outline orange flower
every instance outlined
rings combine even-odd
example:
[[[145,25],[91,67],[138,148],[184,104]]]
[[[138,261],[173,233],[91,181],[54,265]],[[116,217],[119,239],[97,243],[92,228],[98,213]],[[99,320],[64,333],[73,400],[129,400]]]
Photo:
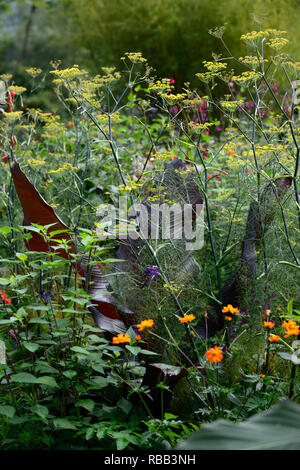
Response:
[[[261,373],[260,372],[259,377],[264,378],[266,377],[266,375]]]
[[[11,299],[8,299],[8,297],[4,290],[0,290],[0,297],[4,303],[5,302],[6,304],[10,304],[11,303]]]
[[[281,337],[278,335],[272,335],[268,337],[268,341],[272,342],[276,342],[280,341]]]
[[[225,316],[225,320],[230,321],[232,321],[232,317],[228,316]]]
[[[188,314],[190,315],[186,315],[183,317],[179,318],[180,323],[187,323],[193,321],[196,317],[192,314]]]
[[[143,320],[139,325],[138,323],[137,327],[139,331],[143,331],[145,328],[152,327],[154,322],[153,319],[149,319],[147,320]]]
[[[264,321],[264,326],[267,328],[272,329],[275,325],[276,324],[272,321]]]
[[[210,363],[216,363],[220,362],[223,358],[223,353],[220,347],[218,346],[214,346],[214,348],[211,348],[205,353],[206,357]]]
[[[239,309],[238,308],[234,308],[231,304],[227,304],[229,305],[223,307],[222,312],[225,313],[230,312],[232,314],[239,313]]]
[[[141,336],[139,335],[135,335],[135,339],[137,340],[141,340]]]
[[[128,342],[128,344],[131,340],[128,334],[126,333],[125,335],[121,334],[119,334],[116,336],[112,338],[112,343],[115,344],[124,343]]]
[[[300,330],[298,325],[297,325],[296,321],[289,320],[283,322],[282,327],[283,328],[286,330],[286,334],[283,336],[286,338],[292,335],[298,335],[300,334]]]

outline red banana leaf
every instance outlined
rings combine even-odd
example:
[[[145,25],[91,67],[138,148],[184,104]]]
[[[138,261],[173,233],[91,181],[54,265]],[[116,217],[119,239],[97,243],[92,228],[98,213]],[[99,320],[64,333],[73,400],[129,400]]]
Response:
[[[29,181],[16,161],[11,168],[11,172],[18,197],[22,206],[24,215],[23,224],[25,226],[29,226],[33,223],[43,226],[53,224],[48,230],[48,233],[63,229],[66,232],[56,234],[54,238],[58,240],[67,239],[65,240],[71,241],[69,253],[74,253],[74,246],[70,234],[68,233],[69,229],[57,215],[52,207],[47,203],[36,189],[33,184]],[[46,252],[53,251],[68,260],[69,256],[65,249],[54,250],[54,248],[59,242],[52,241],[48,244],[40,234],[34,231],[30,231],[32,238],[25,241],[26,246],[29,250]]]
[[[46,252],[53,251],[58,255],[66,259],[70,258],[69,254],[75,252],[75,247],[67,226],[57,215],[52,207],[48,204],[22,171],[18,163],[15,161],[11,168],[11,172],[14,183],[24,213],[23,226],[29,226],[33,223],[43,226],[54,224],[48,229],[48,233],[61,230],[65,231],[54,235],[55,240],[61,240],[65,239],[69,241],[69,250],[59,249],[55,250],[55,246],[59,244],[59,241],[52,241],[48,244],[38,232],[31,231],[32,238],[25,241],[26,246],[30,251]],[[109,284],[107,280],[96,266],[91,266],[89,277],[90,281],[88,290],[92,297],[93,306],[89,308],[94,318],[95,323],[102,329],[107,330],[113,333],[124,333],[126,329],[118,310],[118,308],[126,313],[131,313],[126,307],[122,307],[112,294],[108,294]],[[84,263],[84,256],[77,265],[77,269],[81,275],[86,276],[88,272]]]

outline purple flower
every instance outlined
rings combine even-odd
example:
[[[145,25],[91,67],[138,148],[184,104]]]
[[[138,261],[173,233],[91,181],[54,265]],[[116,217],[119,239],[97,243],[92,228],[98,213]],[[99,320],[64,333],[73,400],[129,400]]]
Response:
[[[152,282],[156,280],[158,278],[159,274],[159,268],[155,266],[153,266],[147,265],[147,266],[144,273],[146,277],[146,281],[148,282]]]
[[[54,297],[54,295],[51,290],[47,291],[47,292],[43,290],[42,289],[39,293],[39,295],[44,302],[46,303],[51,302],[52,297]]]

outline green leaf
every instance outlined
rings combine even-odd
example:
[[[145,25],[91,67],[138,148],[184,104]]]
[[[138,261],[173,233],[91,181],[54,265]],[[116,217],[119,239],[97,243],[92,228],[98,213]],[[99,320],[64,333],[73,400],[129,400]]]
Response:
[[[13,417],[15,413],[15,409],[11,406],[7,405],[1,405],[0,408],[0,415],[3,415],[8,417],[11,418]]]
[[[31,409],[33,412],[42,418],[44,418],[44,419],[48,416],[49,412],[48,408],[45,406],[38,404],[34,406]]]
[[[149,350],[141,349],[140,354],[149,355],[159,355],[159,354]]]
[[[287,313],[290,315],[292,315],[293,311],[293,299],[292,299],[288,302],[287,309]]]
[[[51,387],[59,387],[56,381],[53,377],[49,376],[41,376],[43,377],[39,377],[36,379],[36,383],[37,383],[50,386]]]
[[[181,442],[176,448],[176,450],[300,450],[300,406],[288,400],[279,403],[266,412],[260,413],[241,423],[234,423],[223,420],[218,420],[213,423],[205,425],[198,431],[194,433],[187,439]]]
[[[88,355],[91,353],[85,349],[81,347],[77,346],[73,346],[71,349],[70,347],[71,351],[76,352],[82,354]]]
[[[27,313],[26,310],[22,307],[18,309],[17,314],[14,315],[18,318],[25,317],[29,316],[28,315],[28,311]]]
[[[108,379],[110,378],[107,378],[99,376],[93,376],[95,377],[91,377],[90,384],[91,382],[91,386],[89,386],[89,389],[100,389],[106,387],[110,382],[111,384],[111,380]]]
[[[227,395],[227,398],[233,403],[238,406],[242,405],[242,403],[238,398],[238,397],[231,392],[230,391]]]
[[[76,425],[67,419],[65,418],[57,418],[53,420],[53,423],[56,428],[65,429],[69,429],[76,430]]]
[[[117,402],[117,406],[124,411],[125,414],[128,415],[132,409],[133,405],[131,402],[123,398],[122,398]]]
[[[86,399],[82,400],[78,400],[80,401],[76,402],[75,407],[82,407],[91,412],[93,411],[95,404],[95,402],[93,400],[89,399]]]
[[[28,259],[27,255],[26,255],[23,253],[16,253],[17,258],[21,260],[22,261],[26,261]]]
[[[17,321],[18,321],[18,319],[14,317],[10,317],[10,319],[0,320],[0,325],[5,325],[13,323]]]
[[[63,372],[63,375],[69,379],[71,379],[78,374],[76,373],[78,372],[71,370],[67,370]]]
[[[46,320],[41,318],[34,318],[30,319],[29,323],[32,324],[46,324],[50,323]]]
[[[130,351],[134,356],[138,355],[142,350],[140,347],[136,346],[132,346],[126,345],[126,349]]]
[[[23,342],[24,347],[28,350],[33,353],[39,349],[39,345],[36,343],[27,342]]]
[[[35,376],[29,373],[23,372],[19,373],[18,373],[11,376],[11,380],[12,382],[23,383],[36,383],[36,379],[37,380]]]
[[[0,233],[3,233],[5,235],[9,234],[12,230],[12,228],[8,226],[5,226],[0,228]]]
[[[283,359],[292,361],[292,355],[288,353],[284,352],[278,352],[278,355],[283,358]]]
[[[165,413],[164,416],[165,419],[168,420],[173,420],[178,418],[178,417],[170,413]]]

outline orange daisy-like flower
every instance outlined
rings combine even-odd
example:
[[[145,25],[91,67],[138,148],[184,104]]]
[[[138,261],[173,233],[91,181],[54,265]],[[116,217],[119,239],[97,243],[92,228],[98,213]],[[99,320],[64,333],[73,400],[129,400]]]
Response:
[[[11,298],[10,300],[4,290],[0,290],[0,297],[4,303],[5,302],[6,304],[10,304],[11,302]]]
[[[278,335],[272,335],[268,337],[268,341],[272,342],[276,342],[280,341],[281,337]]]
[[[186,315],[183,317],[179,318],[180,323],[185,323],[192,322],[196,317],[192,314],[188,314],[190,315]]]
[[[225,320],[230,321],[232,321],[232,317],[228,316],[225,316]]]
[[[276,324],[272,321],[264,321],[264,326],[267,328],[272,329],[275,325]]]
[[[139,325],[138,323],[137,327],[139,331],[143,331],[145,328],[152,327],[154,323],[153,319],[149,319],[147,320],[143,320]]]
[[[266,318],[271,314],[271,310],[270,309],[266,309],[262,315],[263,318]]]
[[[211,348],[205,353],[206,357],[210,363],[216,363],[220,362],[223,358],[223,353],[220,347],[218,346],[214,346],[214,348]]]
[[[139,335],[135,335],[135,339],[137,340],[141,340],[141,336]]]
[[[229,305],[223,307],[222,312],[224,313],[228,313],[228,312],[232,314],[239,313],[239,309],[238,308],[234,308],[231,304],[227,304]]]
[[[283,328],[286,330],[286,334],[283,336],[286,338],[292,335],[299,335],[300,333],[300,329],[296,322],[297,321],[289,320],[283,322],[282,327]]]
[[[116,336],[112,338],[112,343],[115,344],[131,342],[131,339],[127,333],[125,335],[121,334],[119,334]]]

